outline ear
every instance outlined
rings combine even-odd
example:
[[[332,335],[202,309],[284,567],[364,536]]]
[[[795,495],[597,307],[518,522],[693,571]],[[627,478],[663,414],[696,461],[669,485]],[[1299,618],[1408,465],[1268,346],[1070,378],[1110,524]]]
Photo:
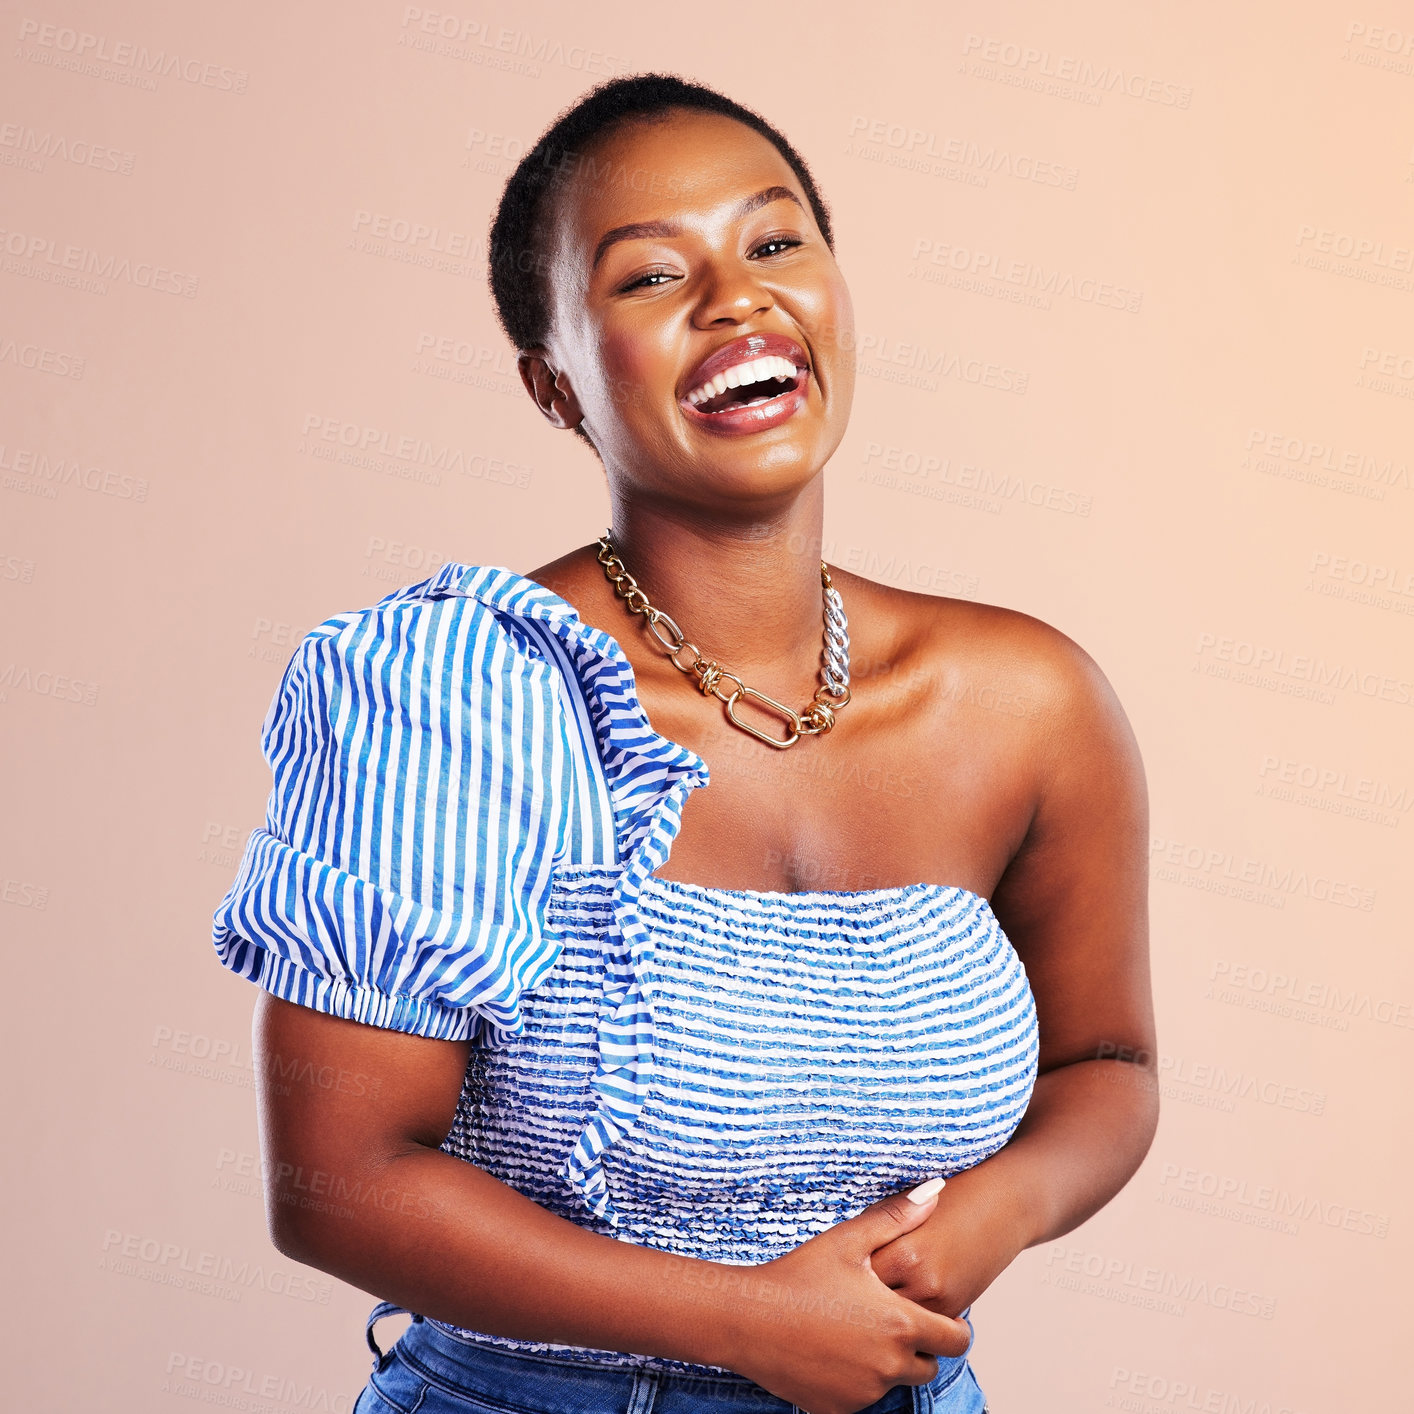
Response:
[[[518,353],[517,365],[522,381],[541,412],[553,426],[562,429],[573,429],[583,421],[583,412],[564,372],[557,373],[547,360],[547,349],[533,349]]]

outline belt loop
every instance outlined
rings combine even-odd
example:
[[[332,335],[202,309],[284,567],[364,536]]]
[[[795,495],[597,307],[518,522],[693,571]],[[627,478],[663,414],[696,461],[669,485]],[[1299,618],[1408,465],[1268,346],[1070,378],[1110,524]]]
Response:
[[[651,1414],[657,1402],[656,1397],[660,1384],[660,1377],[652,1371],[638,1370],[635,1375],[630,1397],[627,1414]]]
[[[378,1320],[385,1316],[398,1313],[413,1314],[406,1309],[392,1302],[384,1301],[375,1306],[368,1317],[366,1327],[366,1339],[369,1347],[374,1355],[375,1370],[385,1357],[385,1352],[380,1349],[373,1334],[373,1327]]]

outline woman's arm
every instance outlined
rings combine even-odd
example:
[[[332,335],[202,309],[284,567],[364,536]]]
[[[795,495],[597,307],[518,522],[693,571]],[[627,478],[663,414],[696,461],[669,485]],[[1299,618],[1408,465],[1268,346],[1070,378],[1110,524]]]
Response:
[[[892,1195],[771,1262],[744,1267],[687,1258],[592,1232],[547,1210],[481,1169],[440,1149],[453,1121],[471,1044],[417,1037],[328,1015],[261,992],[254,1025],[260,1128],[269,1231],[279,1252],[420,1314],[488,1334],[661,1356],[737,1370],[798,1405],[828,1414],[861,1408],[898,1382],[925,1383],[938,1369],[925,1353],[955,1355],[967,1347],[968,1328],[886,1289],[869,1266],[872,1250],[914,1227],[930,1209]]]
[[[548,1211],[477,1167],[439,1149],[451,1127],[469,1056],[470,1042],[423,1038],[335,1017],[260,993],[254,1027],[267,1218],[273,1244],[285,1255],[406,1308],[465,1328],[512,1337],[635,1351],[717,1365],[725,1353],[714,1308],[720,1295],[703,1276],[710,1263],[696,1263],[698,1281],[684,1275],[690,1263],[588,1231]]]
[[[884,1283],[935,1311],[956,1315],[981,1294],[1021,1251],[1080,1226],[1123,1188],[1147,1154],[1156,1129],[1159,1107],[1148,945],[1148,805],[1142,760],[1126,715],[1100,669],[1073,641],[1033,619],[1017,616],[1011,658],[1019,692],[1043,703],[1033,741],[1034,805],[1030,828],[993,894],[993,909],[1024,964],[1037,1006],[1040,1040],[1037,1082],[1027,1112],[1008,1144],[985,1161],[949,1179],[932,1219],[874,1254],[873,1267]]]

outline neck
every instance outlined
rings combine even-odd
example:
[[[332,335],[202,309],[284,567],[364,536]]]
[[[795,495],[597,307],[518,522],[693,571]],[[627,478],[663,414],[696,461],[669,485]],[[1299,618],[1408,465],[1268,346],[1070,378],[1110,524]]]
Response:
[[[614,546],[625,566],[654,607],[671,616],[685,636],[706,657],[743,676],[749,685],[783,700],[809,697],[819,683],[824,604],[820,567],[824,501],[817,481],[779,517],[753,522],[709,518],[615,497],[611,499]],[[635,634],[615,633],[619,640],[651,643],[642,616],[634,616],[640,626]],[[674,671],[654,644],[668,672]],[[613,597],[626,619],[621,600]],[[606,577],[604,589],[614,595]]]

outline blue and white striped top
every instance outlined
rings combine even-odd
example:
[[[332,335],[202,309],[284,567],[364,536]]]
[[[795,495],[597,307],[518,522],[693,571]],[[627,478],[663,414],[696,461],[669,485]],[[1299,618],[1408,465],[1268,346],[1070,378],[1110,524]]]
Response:
[[[710,782],[704,760],[652,730],[623,649],[550,590],[506,568],[455,563],[364,608],[336,614],[309,632],[291,658],[261,731],[274,782],[264,825],[251,834],[236,878],[214,914],[213,942],[222,964],[285,999],[369,1024],[474,1043],[456,1118],[443,1146],[580,1226],[684,1255],[737,1263],[768,1261],[890,1192],[973,1166],[1003,1146],[1023,1116],[1036,1079],[1039,1044],[1035,1005],[1024,968],[985,899],[962,888],[925,883],[860,891],[782,892],[715,889],[659,878],[689,792]],[[462,1338],[656,1369],[709,1370],[662,1358],[515,1340],[443,1326]]]

